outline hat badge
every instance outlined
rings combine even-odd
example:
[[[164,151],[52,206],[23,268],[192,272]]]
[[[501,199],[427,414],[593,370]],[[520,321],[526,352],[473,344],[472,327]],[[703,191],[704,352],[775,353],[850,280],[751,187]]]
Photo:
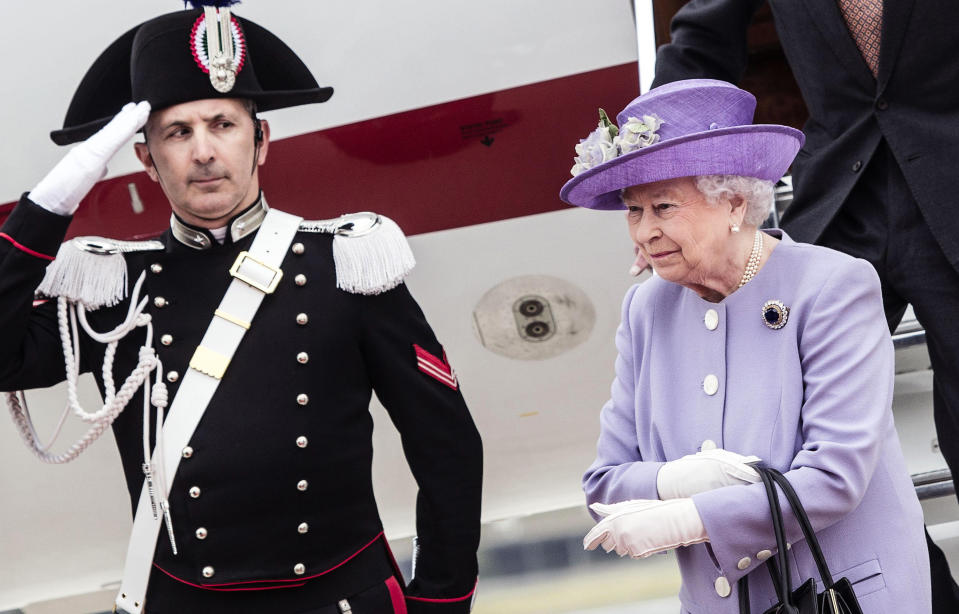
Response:
[[[220,8],[207,6],[194,24],[191,35],[191,49],[197,65],[209,75],[210,81],[215,90],[221,93],[229,93],[235,85],[237,75],[243,66],[246,54],[246,45],[239,24],[228,8]]]

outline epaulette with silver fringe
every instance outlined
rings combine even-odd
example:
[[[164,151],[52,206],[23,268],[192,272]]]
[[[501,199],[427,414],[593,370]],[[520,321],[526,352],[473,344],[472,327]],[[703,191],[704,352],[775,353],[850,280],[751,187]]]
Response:
[[[127,268],[123,253],[164,250],[164,244],[158,241],[124,241],[100,237],[89,236],[74,238],[62,244],[55,259],[47,268],[46,275],[37,290],[37,294],[49,297],[62,297],[81,304],[88,310],[116,305],[127,296]]]
[[[373,295],[382,293],[398,286],[415,266],[415,260],[405,236],[397,224],[388,217],[370,212],[362,212],[344,215],[330,220],[304,221],[300,224],[299,231],[333,234],[333,250],[338,288],[354,294]]]

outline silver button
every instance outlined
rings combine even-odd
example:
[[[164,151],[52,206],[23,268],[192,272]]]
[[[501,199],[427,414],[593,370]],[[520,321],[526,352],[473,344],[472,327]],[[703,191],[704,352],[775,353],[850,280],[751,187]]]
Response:
[[[182,453],[182,457],[186,459],[188,459],[192,457],[194,453],[193,447],[187,446],[183,448]]]
[[[760,561],[764,561],[771,557],[773,553],[769,550],[763,550],[757,553],[756,558]]]
[[[202,575],[206,578],[210,578],[214,576],[215,571],[213,567],[211,566],[205,566],[202,571]]]
[[[189,489],[189,493],[190,497],[195,499],[200,497],[201,493],[201,489],[198,486],[194,486]]]
[[[740,570],[746,570],[750,566],[752,562],[751,558],[749,556],[741,558],[737,564],[737,568]]]
[[[302,406],[305,406],[309,401],[309,397],[305,394],[299,394],[296,399],[297,403]]]
[[[158,308],[162,308],[166,306],[167,302],[165,298],[161,296],[158,296],[154,298],[154,305]]]
[[[709,330],[715,330],[718,326],[719,320],[719,316],[716,310],[712,309],[708,309],[705,314],[704,319],[705,326]]]
[[[208,533],[207,529],[203,527],[200,527],[196,529],[195,534],[197,539],[202,540],[206,538],[208,534]]]
[[[305,572],[305,565],[301,563],[299,563],[294,566],[294,573],[297,575],[303,575]]]
[[[302,364],[306,364],[308,362],[309,358],[308,354],[305,352],[302,352],[298,353],[296,358],[298,363]]]
[[[178,381],[179,377],[179,375],[177,371],[171,371],[167,373],[166,377],[167,381],[172,383]]]
[[[715,442],[709,439],[707,439],[702,443],[701,447],[701,451],[708,451],[717,449],[717,446]]]
[[[731,592],[731,588],[730,584],[728,580],[725,576],[719,576],[715,581],[715,589],[718,595],[724,598],[729,596]]]
[[[308,483],[307,480],[300,480],[297,484],[297,489],[302,492],[302,491],[306,491],[308,487]]]
[[[712,374],[708,374],[705,378],[702,385],[703,389],[706,394],[711,396],[716,394],[719,388],[719,382],[717,377]]]
[[[306,325],[308,322],[308,318],[307,314],[303,313],[299,313],[296,317],[296,320],[297,324],[301,325]]]
[[[155,263],[151,264],[150,269],[152,273],[157,274],[161,273],[163,269],[162,265],[158,263]]]
[[[165,335],[162,335],[160,340],[162,345],[167,346],[171,345],[173,341],[173,339],[172,335],[168,334],[163,334]]]
[[[301,436],[296,439],[296,445],[300,448],[306,448],[308,444],[308,440],[306,436]]]
[[[304,522],[298,525],[297,529],[300,534],[305,534],[309,531],[309,527],[308,523]]]
[[[307,280],[306,276],[302,274],[299,274],[295,276],[294,281],[297,286],[303,286],[306,284]]]
[[[291,249],[294,254],[299,255],[303,254],[305,250],[304,245],[298,242],[292,245]]]

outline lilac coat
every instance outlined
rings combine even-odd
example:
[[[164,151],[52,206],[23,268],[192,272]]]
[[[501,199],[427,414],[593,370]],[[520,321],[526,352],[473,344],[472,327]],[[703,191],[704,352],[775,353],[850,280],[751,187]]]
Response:
[[[884,316],[878,277],[868,263],[826,248],[793,242],[786,235],[752,281],[719,303],[708,303],[692,291],[656,277],[627,291],[616,341],[619,354],[610,401],[603,407],[597,457],[583,481],[588,503],[658,498],[655,478],[662,463],[698,451],[706,440],[743,455],[754,454],[785,473],[803,502],[835,578],[849,577],[866,613],[926,614],[931,611],[929,570],[922,515],[898,441],[891,412],[894,352]],[[683,611],[692,614],[738,613],[737,579],[749,573],[752,611],[762,612],[776,601],[763,558],[775,548],[768,503],[762,484],[729,486],[692,497],[711,541],[678,550]],[[787,540],[794,579],[818,577],[811,555],[787,506]],[[779,299],[790,309],[786,325],[777,331],[766,327],[761,314],[764,302]],[[703,381],[710,373],[718,378],[718,391],[707,395]],[[718,313],[718,327],[709,331],[703,317],[711,309]],[[726,583],[733,588],[725,598],[719,594]]]

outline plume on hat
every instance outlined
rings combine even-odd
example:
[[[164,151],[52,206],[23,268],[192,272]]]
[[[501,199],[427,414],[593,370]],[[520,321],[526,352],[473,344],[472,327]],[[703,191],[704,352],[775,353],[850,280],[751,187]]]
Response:
[[[202,9],[208,6],[213,7],[220,8],[232,6],[240,3],[241,0],[184,0],[184,8],[188,4],[192,6],[195,9]]]

